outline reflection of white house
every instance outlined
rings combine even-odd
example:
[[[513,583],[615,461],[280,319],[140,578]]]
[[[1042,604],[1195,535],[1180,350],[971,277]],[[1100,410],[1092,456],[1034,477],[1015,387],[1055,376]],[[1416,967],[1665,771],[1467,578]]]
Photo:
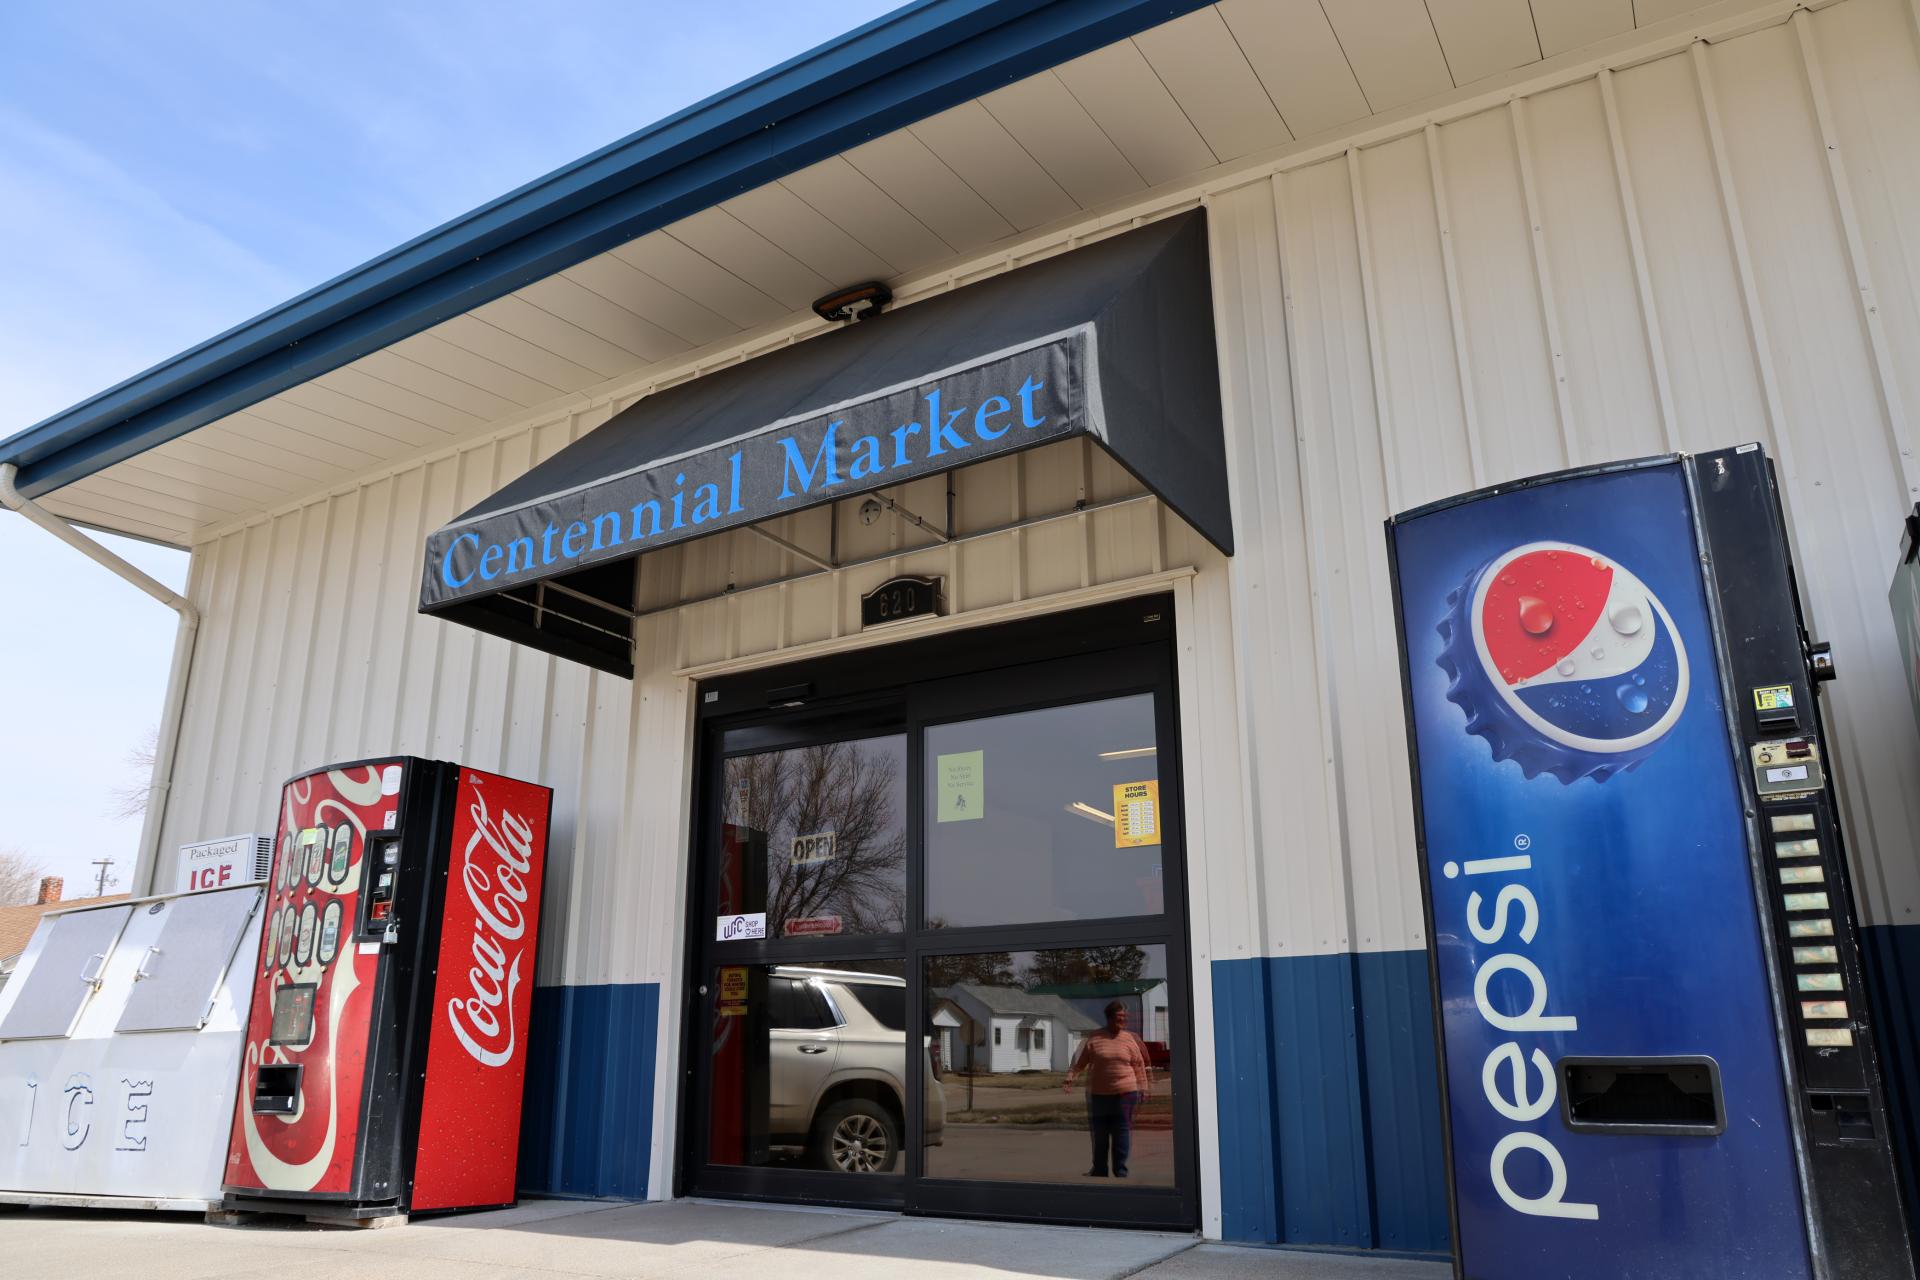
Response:
[[[1033,988],[1031,994],[1049,994],[1061,998],[1098,1026],[1105,1023],[1105,1005],[1118,998],[1126,1007],[1129,1015],[1129,1029],[1143,1041],[1165,1043],[1169,1038],[1168,986],[1163,978],[1146,978],[1125,981],[1047,984]]]
[[[1101,1026],[1058,995],[1029,993],[1017,987],[962,983],[942,989],[931,1016],[940,1037],[942,1064],[947,1069],[996,1073],[1027,1071],[1065,1071],[1085,1034]]]

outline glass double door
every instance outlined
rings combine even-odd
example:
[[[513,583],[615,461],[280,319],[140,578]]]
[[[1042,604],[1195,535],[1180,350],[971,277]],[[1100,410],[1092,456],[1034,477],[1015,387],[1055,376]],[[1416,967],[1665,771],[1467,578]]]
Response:
[[[697,913],[683,1184],[689,1191],[999,1217],[1189,1227],[1195,1222],[1189,1044],[1176,742],[1166,646],[1151,645],[976,672],[707,726],[704,736],[704,822],[696,838],[704,885]]]

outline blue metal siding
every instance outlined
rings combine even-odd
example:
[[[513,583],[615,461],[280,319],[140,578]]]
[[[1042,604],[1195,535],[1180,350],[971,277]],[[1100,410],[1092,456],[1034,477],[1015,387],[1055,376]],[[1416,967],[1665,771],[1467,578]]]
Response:
[[[1223,1238],[1234,1241],[1275,1242],[1281,1238],[1277,1188],[1277,1154],[1279,1142],[1274,1105],[1271,1058],[1267,1030],[1271,1022],[1267,994],[1267,962],[1259,960],[1214,961],[1212,968],[1214,1019],[1214,1064],[1219,1115],[1218,1138]]]
[[[646,1197],[656,1118],[653,1113],[659,989],[655,983],[536,987],[532,1007],[518,1185],[524,1194],[639,1199]]]
[[[1422,949],[1355,955],[1361,1031],[1360,1052],[1367,1108],[1368,1173],[1376,1247],[1406,1251],[1445,1251],[1451,1248],[1437,1055],[1427,953]]]
[[[688,215],[960,103],[1198,8],[1209,0],[921,0],[529,184],[0,443],[0,461],[20,465],[19,487],[29,496],[44,494]]]
[[[1232,1240],[1442,1253],[1450,1248],[1435,1053],[1424,950],[1215,962],[1213,971],[1223,1236]]]

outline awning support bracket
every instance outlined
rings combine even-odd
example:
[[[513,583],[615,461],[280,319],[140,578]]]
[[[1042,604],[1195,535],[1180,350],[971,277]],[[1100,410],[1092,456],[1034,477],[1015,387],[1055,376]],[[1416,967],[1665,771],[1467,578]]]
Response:
[[[951,533],[935,526],[911,510],[882,493],[876,492],[868,494],[866,499],[876,503],[888,511],[928,533],[940,543],[945,544],[952,541]]]
[[[742,527],[795,556],[823,570],[830,571],[840,567],[831,560],[811,552],[789,540],[776,535],[756,522]]]

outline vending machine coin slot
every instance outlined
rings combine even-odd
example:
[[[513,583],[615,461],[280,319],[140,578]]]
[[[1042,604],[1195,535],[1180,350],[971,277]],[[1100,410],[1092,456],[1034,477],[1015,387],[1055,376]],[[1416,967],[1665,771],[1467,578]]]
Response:
[[[1824,788],[1826,780],[1818,744],[1809,739],[1776,739],[1753,743],[1751,747],[1751,760],[1757,792],[1763,800],[1816,793]]]
[[[364,908],[361,931],[362,935],[386,938],[394,932],[393,906],[398,886],[400,843],[397,835],[370,835],[367,842],[366,871],[367,889],[363,897]]]
[[[255,1113],[270,1114],[293,1114],[297,1108],[302,1065],[263,1065],[258,1068],[252,1108]]]
[[[1710,1057],[1692,1056],[1651,1058],[1598,1057],[1562,1059],[1559,1064],[1563,1117],[1571,1131],[1615,1135],[1718,1135],[1726,1129],[1725,1110],[1718,1066]]]
[[[1811,1120],[1810,1128],[1816,1142],[1853,1141],[1873,1141],[1878,1135],[1869,1095],[1862,1093],[1816,1093],[1808,1097]]]

